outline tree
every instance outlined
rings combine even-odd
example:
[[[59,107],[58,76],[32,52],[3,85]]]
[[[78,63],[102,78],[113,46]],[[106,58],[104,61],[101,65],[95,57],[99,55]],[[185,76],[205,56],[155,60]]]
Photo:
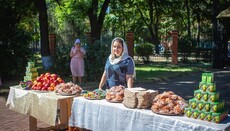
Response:
[[[89,18],[91,30],[91,43],[94,43],[95,40],[99,40],[100,38],[101,32],[103,25],[104,20],[106,13],[106,11],[110,2],[110,0],[105,0],[102,5],[100,9],[99,6],[99,1],[97,0],[92,0],[91,5],[88,9],[87,12],[87,14]]]
[[[216,18],[221,11],[229,6],[229,1],[227,5],[225,5],[226,3],[226,1],[213,0],[212,11],[213,11],[212,14],[213,33],[213,37],[214,45],[215,45],[213,51],[213,60],[212,67],[218,69],[223,69],[224,65],[224,62],[227,56],[226,52],[227,48],[227,38],[224,34],[223,29],[221,29],[221,27],[217,22],[217,18]],[[224,5],[226,6],[223,6]]]
[[[0,25],[0,57],[1,61],[0,66],[0,75],[2,79],[8,78],[12,79],[13,77],[17,77],[23,75],[24,75],[25,65],[27,61],[31,58],[31,51],[29,47],[33,34],[31,32],[31,26],[29,22],[33,16],[34,16],[35,12],[33,9],[34,5],[30,2],[22,0],[7,0],[9,1],[0,0],[0,20],[1,18]]]
[[[150,36],[150,38],[149,42],[155,45],[155,47],[157,47],[160,42],[158,35],[159,23],[159,19],[160,15],[159,10],[159,1],[155,0],[148,0],[147,2],[143,1],[134,3],[134,4],[137,9],[139,13],[141,18],[140,20],[142,20],[144,24],[147,28],[149,32]],[[159,49],[158,48],[155,48],[157,53],[159,53]]]
[[[56,15],[60,17],[56,18],[59,19],[59,23],[60,21],[63,22],[58,24],[62,24],[66,22],[67,22],[68,25],[72,27],[77,27],[82,28],[80,32],[79,29],[75,35],[77,35],[78,38],[86,30],[81,27],[89,28],[85,25],[89,26],[88,25],[89,22],[90,30],[87,32],[90,32],[91,36],[91,42],[89,43],[94,43],[96,40],[100,40],[101,34],[103,27],[104,21],[106,14],[110,1],[111,0],[99,0],[81,1],[71,0],[69,1],[63,1],[60,3],[60,7],[56,8]],[[87,19],[86,20],[86,15],[89,18]]]
[[[190,1],[189,0],[185,0],[185,4],[187,17],[187,28],[188,34],[188,38],[191,39],[191,22],[190,18],[191,20],[190,11]]]
[[[48,69],[52,66],[52,62],[50,54],[49,42],[48,33],[48,21],[47,14],[46,1],[44,0],[36,0],[35,3],[39,13],[39,20],[40,30],[41,46],[41,54],[44,68],[47,69]]]

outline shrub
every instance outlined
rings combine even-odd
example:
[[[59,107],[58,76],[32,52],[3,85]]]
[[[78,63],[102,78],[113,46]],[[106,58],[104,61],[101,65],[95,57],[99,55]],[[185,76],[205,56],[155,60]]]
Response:
[[[0,38],[2,38],[0,42],[0,53],[1,51],[0,58],[1,59],[0,66],[0,74],[1,78],[6,79],[10,79],[13,77],[20,77],[24,75],[25,75],[25,67],[28,60],[33,56],[31,51],[29,47],[30,38],[29,34],[19,29],[15,29],[14,35],[9,36],[12,38],[7,38],[3,36],[2,34]]]
[[[71,48],[71,45],[65,44],[60,44],[60,45],[56,47],[56,55],[53,59],[54,65],[53,64],[54,68],[53,66],[54,73],[55,72],[60,75],[69,76],[71,74],[70,67],[70,56],[69,56]]]
[[[181,58],[182,56],[181,61],[183,63],[189,63],[189,61],[188,57],[191,56],[192,52],[195,48],[194,40],[190,39],[186,37],[179,39],[178,44],[178,52],[182,53],[181,54]]]
[[[110,42],[104,42],[102,43],[98,41],[97,41],[93,44],[89,44],[87,45],[87,49],[85,61],[85,73],[87,80],[96,81],[100,80],[102,74],[104,70],[105,63],[110,53]]]
[[[138,56],[141,56],[144,62],[145,63],[149,63],[149,56],[153,54],[153,45],[148,43],[144,43],[146,44],[141,44],[136,46],[135,49],[136,52]]]

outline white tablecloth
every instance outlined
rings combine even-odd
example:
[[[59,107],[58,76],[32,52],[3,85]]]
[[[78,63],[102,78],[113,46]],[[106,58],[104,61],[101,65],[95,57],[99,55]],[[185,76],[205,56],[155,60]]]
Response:
[[[71,116],[69,120],[69,126],[77,126],[77,127],[90,129],[94,131],[191,131],[226,131],[230,130],[230,115],[226,120],[219,124],[204,121],[188,118],[184,116],[169,116],[159,115],[154,113],[150,110],[144,109],[131,109],[127,108],[121,103],[110,103],[105,100],[88,100],[82,97],[76,97],[73,102]]]
[[[24,114],[32,116],[43,122],[48,124],[54,126],[55,124],[57,113],[57,104],[59,99],[63,99],[68,98],[73,96],[63,96],[57,95],[53,92],[44,92],[32,90],[24,90],[20,88],[18,87],[20,86],[12,86],[14,87],[10,87],[10,90],[6,104],[11,110]]]

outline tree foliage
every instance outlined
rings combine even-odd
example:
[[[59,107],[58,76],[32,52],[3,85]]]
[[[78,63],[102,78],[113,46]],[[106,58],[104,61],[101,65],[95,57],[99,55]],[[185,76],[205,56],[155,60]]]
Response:
[[[182,52],[192,52],[197,48],[202,48],[202,41],[209,39],[214,41],[216,43],[215,47],[223,47],[219,41],[217,28],[217,19],[215,18],[218,13],[230,6],[230,0],[208,0],[204,1],[192,0],[124,0],[44,0],[46,3],[46,8],[48,12],[48,27],[46,37],[48,34],[57,34],[57,42],[71,47],[76,38],[80,38],[84,45],[92,43],[109,44],[111,39],[117,36],[125,38],[127,32],[130,31],[134,32],[134,36],[135,44],[152,43],[150,44],[158,45],[162,40],[163,36],[167,35],[170,30],[178,30],[179,34],[179,50]],[[38,11],[35,7],[35,3],[40,1],[26,0],[0,0],[1,3],[0,8],[1,17],[0,29],[1,33],[0,38],[0,47],[1,53],[0,57],[4,62],[1,63],[1,69],[9,68],[7,70],[1,71],[1,76],[7,72],[15,72],[13,66],[3,66],[6,65],[12,65],[27,61],[30,56],[30,51],[29,47],[34,47],[41,36],[38,36],[42,28],[38,29]],[[97,59],[95,54],[90,49],[89,53],[93,58],[91,59]],[[92,38],[90,42],[87,35],[86,33],[91,32]],[[9,60],[5,59],[5,56],[16,61]],[[221,50],[216,50],[216,52],[224,52]],[[101,51],[103,51],[103,48],[97,48]],[[60,57],[60,59],[67,59],[64,57]],[[48,50],[47,43],[45,49]],[[25,73],[20,71],[20,74]]]
[[[12,77],[17,77],[23,74],[24,74],[26,62],[30,60],[32,55],[32,53],[30,49],[30,43],[33,39],[34,34],[33,33],[33,29],[31,24],[33,20],[31,17],[34,16],[33,4],[27,2],[23,0],[22,1],[14,0],[6,0],[8,1],[1,0],[0,3],[0,20],[1,18],[0,25],[0,59],[1,59],[0,66],[0,75],[3,79]]]

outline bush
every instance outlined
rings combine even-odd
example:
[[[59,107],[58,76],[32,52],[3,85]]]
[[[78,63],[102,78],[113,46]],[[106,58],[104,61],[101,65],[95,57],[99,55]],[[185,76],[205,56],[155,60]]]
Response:
[[[56,49],[56,57],[53,58],[53,62],[54,62],[53,68],[54,72],[60,75],[69,76],[71,74],[70,67],[70,56],[69,56],[71,48],[71,45],[62,44],[62,45],[57,46]]]
[[[190,39],[186,37],[179,39],[178,44],[178,52],[182,53],[181,54],[181,58],[182,56],[181,61],[183,63],[189,63],[189,61],[188,57],[191,56],[191,55],[195,48],[195,44],[194,40]]]
[[[104,70],[105,63],[110,53],[110,45],[111,41],[107,42],[101,43],[98,41],[97,41],[93,44],[88,44],[85,61],[85,73],[86,77],[84,77],[88,80],[95,81],[97,81],[101,79],[101,76]]]
[[[29,61],[32,56],[33,56],[31,51],[29,47],[30,37],[27,33],[19,29],[18,28],[15,32],[14,36],[9,36],[12,37],[7,40],[5,37],[1,37],[0,38],[2,38],[2,41],[0,41],[0,53],[1,51],[0,58],[1,59],[0,66],[0,74],[1,78],[6,79],[10,79],[14,77],[20,77],[24,75],[25,75],[25,68],[27,61]]]
[[[153,54],[153,45],[148,43],[144,43],[146,44],[141,44],[136,46],[135,49],[136,52],[138,56],[141,56],[144,62],[145,63],[149,63],[149,56]]]

